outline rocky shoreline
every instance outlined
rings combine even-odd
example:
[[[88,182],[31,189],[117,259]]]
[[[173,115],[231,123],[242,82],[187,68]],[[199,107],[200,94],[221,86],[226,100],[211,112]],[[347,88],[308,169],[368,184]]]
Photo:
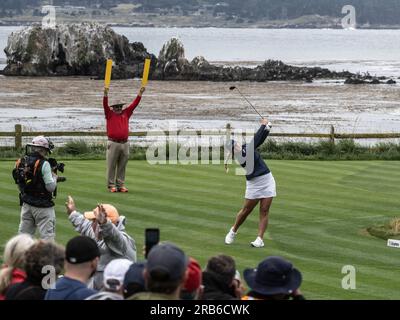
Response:
[[[346,79],[345,84],[378,84],[382,83],[395,84],[395,80],[384,77],[376,78],[366,74],[355,74],[347,71],[337,72],[324,68],[316,67],[301,67],[291,66],[276,60],[268,60],[254,68],[234,66],[235,67],[218,66],[210,63],[203,57],[199,56],[190,61],[185,58],[185,50],[183,44],[177,39],[173,38],[164,45],[157,58],[154,54],[148,52],[142,43],[138,42],[130,43],[126,37],[118,34],[110,27],[93,23],[84,23],[68,25],[58,25],[53,29],[43,29],[41,25],[30,26],[10,35],[5,50],[7,58],[7,66],[1,73],[7,76],[89,76],[99,80],[104,77],[106,59],[110,58],[114,60],[113,79],[119,79],[138,78],[142,75],[145,59],[149,58],[153,61],[150,73],[150,80],[195,81],[211,81],[215,82],[246,81],[264,82],[269,81],[298,81],[311,82],[316,79]]]

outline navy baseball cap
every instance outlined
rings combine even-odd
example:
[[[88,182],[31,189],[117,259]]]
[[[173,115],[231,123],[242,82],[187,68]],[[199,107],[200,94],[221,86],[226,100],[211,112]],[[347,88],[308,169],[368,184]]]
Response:
[[[165,281],[175,281],[181,279],[186,271],[189,259],[183,251],[175,245],[169,242],[165,242],[157,245],[153,247],[150,251],[148,255],[146,268],[151,277],[153,273],[162,273]]]
[[[264,295],[290,294],[300,287],[302,280],[302,274],[296,269],[295,269],[291,263],[280,257],[272,256],[262,261],[256,269],[244,269],[244,278],[251,289],[257,293]]]
[[[88,237],[84,236],[76,236],[69,241],[66,246],[65,257],[67,261],[72,264],[78,264],[88,262],[93,260],[97,257],[100,257],[100,252],[96,242],[92,239]]]
[[[124,282],[124,287],[126,288],[130,284],[136,284],[140,285],[144,290],[145,286],[145,282],[143,274],[143,271],[145,267],[145,263],[143,262],[138,262],[140,263],[135,263],[131,265],[125,275]]]

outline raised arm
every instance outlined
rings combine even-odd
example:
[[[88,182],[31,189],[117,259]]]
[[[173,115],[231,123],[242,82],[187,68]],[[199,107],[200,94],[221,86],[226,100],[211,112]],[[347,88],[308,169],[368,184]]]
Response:
[[[133,113],[133,112],[139,104],[141,100],[142,94],[144,93],[145,89],[145,87],[141,87],[137,96],[134,101],[130,104],[128,108],[127,107],[125,111],[128,115],[129,118]]]
[[[65,203],[67,211],[69,221],[70,221],[77,232],[84,236],[87,236],[97,241],[96,236],[92,227],[92,225],[90,221],[84,218],[84,216],[76,210],[75,202],[71,196],[68,196],[66,203]]]
[[[96,219],[100,227],[103,238],[106,246],[112,251],[120,256],[124,256],[129,259],[135,262],[136,260],[136,248],[132,239],[117,228],[106,216],[106,212],[102,204],[98,206],[99,210],[96,214]],[[120,219],[124,219],[124,217],[120,217]]]
[[[253,140],[254,142],[254,149],[256,149],[261,145],[262,145],[265,140],[269,134],[270,133],[271,125],[268,121],[267,119],[262,119],[261,124],[261,126],[256,133]]]
[[[112,111],[110,110],[108,102],[108,94],[109,90],[108,88],[104,88],[103,105],[105,117],[108,119]]]

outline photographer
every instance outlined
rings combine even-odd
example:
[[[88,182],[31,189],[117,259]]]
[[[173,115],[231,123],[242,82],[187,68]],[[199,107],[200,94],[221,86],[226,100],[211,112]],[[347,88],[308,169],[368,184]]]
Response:
[[[54,240],[55,236],[55,212],[53,199],[55,195],[57,186],[57,181],[60,181],[56,175],[57,169],[63,169],[63,164],[58,165],[53,158],[53,168],[49,161],[46,157],[54,147],[51,141],[43,136],[33,138],[32,143],[26,145],[26,155],[17,161],[13,174],[14,180],[18,185],[20,192],[21,218],[19,229],[19,233],[25,233],[33,236],[38,228],[41,239],[48,240]]]

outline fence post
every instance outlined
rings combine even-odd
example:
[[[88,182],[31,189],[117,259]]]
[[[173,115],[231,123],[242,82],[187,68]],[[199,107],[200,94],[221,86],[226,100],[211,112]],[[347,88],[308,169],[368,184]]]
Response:
[[[335,129],[333,125],[331,125],[330,132],[330,141],[333,145],[335,142]]]
[[[15,127],[15,149],[20,150],[22,147],[22,125],[20,124],[16,124]]]

